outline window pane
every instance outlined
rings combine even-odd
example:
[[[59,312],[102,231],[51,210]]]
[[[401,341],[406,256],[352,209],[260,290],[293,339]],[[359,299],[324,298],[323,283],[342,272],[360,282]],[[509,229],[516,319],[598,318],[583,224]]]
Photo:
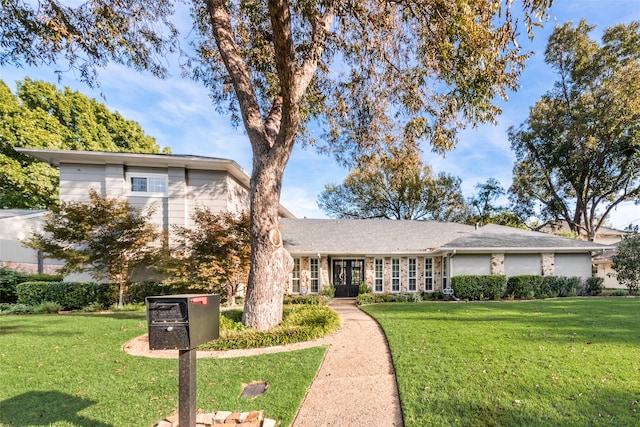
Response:
[[[296,293],[300,293],[300,258],[294,258],[294,264],[292,274],[291,288],[291,292]]]
[[[417,260],[414,258],[410,258],[408,261],[408,291],[412,292],[417,291]]]
[[[318,259],[314,258],[309,258],[310,264],[310,292],[314,293],[318,293],[319,289],[319,266]]]
[[[166,193],[166,179],[162,178],[157,178],[151,177],[149,178],[148,179],[148,185],[149,189],[148,190],[149,192],[160,193]]]
[[[433,259],[431,258],[425,258],[424,270],[425,286],[425,291],[433,291]]]
[[[134,192],[147,192],[147,178],[141,177],[132,177],[131,180],[131,191]]]
[[[400,292],[400,259],[392,259],[391,262],[391,292]]]
[[[383,292],[384,282],[384,278],[383,260],[381,259],[375,259],[375,282],[374,291],[377,292]]]

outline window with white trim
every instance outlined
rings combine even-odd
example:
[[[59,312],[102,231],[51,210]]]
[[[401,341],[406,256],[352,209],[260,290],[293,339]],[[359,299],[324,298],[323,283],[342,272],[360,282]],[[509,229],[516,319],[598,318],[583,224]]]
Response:
[[[417,258],[408,258],[407,263],[407,288],[408,292],[417,292]]]
[[[128,190],[131,194],[140,195],[160,195],[164,196],[167,195],[168,178],[166,175],[158,174],[149,174],[127,173]]]
[[[294,263],[291,278],[291,282],[290,287],[292,293],[300,293],[301,289],[300,288],[300,279],[301,275],[300,274],[301,265],[300,258],[293,258]]]
[[[374,260],[374,271],[375,275],[374,280],[374,292],[379,293],[384,292],[384,260],[379,258]]]
[[[400,258],[391,258],[391,292],[400,292]]]
[[[442,257],[442,267],[441,271],[442,283],[442,289],[445,289],[449,287],[448,278],[448,259],[445,255],[445,257]]]
[[[319,260],[316,258],[309,258],[310,280],[310,293],[319,293]]]
[[[426,292],[433,292],[433,258],[425,258],[424,263],[424,288]]]

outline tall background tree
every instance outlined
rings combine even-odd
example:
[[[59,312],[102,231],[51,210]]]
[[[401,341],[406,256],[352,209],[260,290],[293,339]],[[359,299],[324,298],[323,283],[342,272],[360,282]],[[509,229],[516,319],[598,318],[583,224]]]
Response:
[[[517,129],[510,129],[509,136],[516,158],[513,184],[511,188],[512,200],[528,214],[537,216],[542,220],[564,220],[578,236],[584,232],[592,241],[599,227],[603,225],[609,212],[624,201],[637,201],[640,194],[640,73],[640,23],[634,22],[627,25],[617,25],[605,30],[600,45],[589,37],[594,27],[583,21],[576,25],[568,23],[556,28],[549,40],[544,59],[557,73],[558,79],[551,90],[531,108],[528,120]]]
[[[58,204],[58,171],[45,163],[15,151],[15,147],[80,150],[157,153],[161,151],[154,138],[145,134],[139,124],[123,117],[118,113],[109,111],[105,105],[78,92],[66,88],[60,91],[54,84],[28,79],[17,83],[16,94],[0,79],[0,208],[50,208]]]
[[[106,279],[119,285],[118,305],[123,306],[128,285],[135,273],[144,269],[150,264],[149,259],[154,256],[158,250],[157,243],[160,235],[151,221],[152,210],[142,210],[131,206],[123,200],[101,196],[92,188],[90,192],[90,203],[75,202],[63,203],[54,209],[46,218],[42,233],[36,233],[25,243],[31,248],[42,251],[45,256],[65,261],[60,272],[64,274],[76,272],[87,273],[97,280]]]
[[[209,88],[217,106],[227,105],[234,119],[244,125],[253,153],[250,199],[252,260],[244,314],[245,323],[257,329],[268,329],[280,323],[282,316],[282,297],[292,262],[283,247],[278,228],[278,209],[283,173],[296,141],[317,143],[346,163],[363,153],[374,152],[388,136],[429,143],[439,152],[453,148],[457,131],[463,124],[494,121],[500,110],[493,100],[516,87],[526,56],[515,40],[520,31],[515,13],[522,11],[529,30],[533,21],[542,15],[552,0],[521,0],[399,1],[275,0],[253,1],[196,0],[190,3],[197,37],[193,42],[196,54],[187,64],[193,76]],[[92,70],[111,60],[163,76],[167,73],[160,53],[175,50],[179,46],[176,27],[171,21],[175,3],[165,0],[96,0],[71,8],[55,0],[29,2],[7,0],[0,11],[0,63],[34,64],[64,61],[79,69],[86,80],[92,81]],[[325,132],[316,139],[306,123],[317,120]]]
[[[505,190],[497,179],[493,178],[489,178],[485,183],[479,183],[475,185],[476,192],[467,202],[472,213],[467,217],[467,223],[483,226],[490,223],[520,228],[527,228],[526,222],[517,214],[517,210],[503,205],[498,204],[499,198],[507,194]]]
[[[358,165],[350,172],[342,184],[328,184],[318,198],[318,205],[329,217],[342,218],[378,218],[404,220],[434,220],[462,222],[467,218],[467,207],[461,192],[459,178],[444,174],[434,175],[430,167],[422,162],[420,155],[413,150],[401,154],[399,147],[391,146],[389,150],[361,160]]]

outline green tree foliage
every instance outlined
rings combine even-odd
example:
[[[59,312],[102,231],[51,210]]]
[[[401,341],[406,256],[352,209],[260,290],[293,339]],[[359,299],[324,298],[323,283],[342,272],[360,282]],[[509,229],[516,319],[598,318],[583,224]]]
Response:
[[[528,31],[553,0],[490,1],[484,0],[438,1],[402,1],[282,0],[250,1],[196,0],[191,3],[195,26],[193,45],[197,55],[184,63],[193,76],[211,90],[213,101],[244,126],[254,154],[250,193],[252,259],[244,313],[246,324],[258,329],[270,329],[282,320],[281,300],[293,260],[283,249],[278,230],[278,212],[283,173],[296,141],[315,142],[306,123],[320,120],[327,144],[322,147],[347,164],[364,153],[375,153],[388,136],[429,143],[440,152],[454,147],[457,131],[463,124],[493,121],[500,111],[493,101],[515,87],[526,57],[515,40],[521,29],[517,27],[516,4],[521,5]],[[97,0],[69,8],[54,0],[29,2],[7,0],[0,12],[0,63],[29,64],[64,62],[80,70],[84,80],[95,81],[91,70],[111,60],[163,76],[167,73],[160,53],[175,50],[181,41],[172,22],[175,3],[167,0]]]
[[[430,167],[422,162],[420,156],[414,153],[399,153],[397,147],[391,147],[389,151],[369,158],[351,171],[343,183],[339,185],[328,184],[318,198],[318,205],[327,215],[337,218],[380,218],[404,220],[433,220],[461,222],[466,219],[467,209],[461,191],[459,178],[444,174],[434,175]]]
[[[637,200],[640,193],[640,48],[640,23],[621,24],[605,29],[600,45],[588,36],[594,28],[583,21],[574,26],[570,23],[557,27],[550,38],[545,54],[545,60],[559,74],[554,88],[531,108],[528,120],[517,129],[510,129],[509,136],[516,158],[513,184],[510,190],[514,202],[530,215],[536,215],[543,220],[565,220],[572,230],[580,235],[583,230],[592,241],[598,228],[605,222],[609,212],[624,201]]]
[[[201,288],[208,291],[222,294],[225,299],[232,302],[239,289],[246,286],[250,267],[250,258],[249,213],[238,214],[227,212],[216,214],[206,208],[197,208],[191,218],[193,222],[193,227],[173,227],[180,243],[176,248],[172,248],[171,254],[166,260],[165,272],[169,274],[168,282],[176,282],[187,283],[192,288]]]
[[[497,200],[506,193],[505,189],[501,186],[498,180],[494,178],[490,178],[484,183],[479,183],[475,185],[476,194],[468,200],[468,204],[473,212],[467,219],[467,224],[477,224],[481,226],[491,223],[519,228],[527,228],[526,224],[515,212],[504,206],[496,205]]]
[[[34,249],[42,251],[45,256],[66,261],[60,273],[87,272],[96,280],[108,280],[119,285],[119,305],[123,304],[127,286],[134,274],[150,265],[150,261],[157,250],[157,243],[160,235],[151,221],[152,210],[143,211],[129,205],[128,202],[99,195],[95,190],[90,189],[90,203],[73,202],[63,203],[47,216],[42,233],[35,233],[25,244]]]
[[[45,163],[15,151],[14,147],[54,149],[157,153],[161,151],[154,138],[147,136],[138,124],[108,110],[106,106],[71,89],[58,90],[54,84],[28,79],[17,83],[17,90],[14,95],[6,84],[0,80],[0,208],[49,208],[58,204],[58,171]]]
[[[640,235],[636,230],[628,235],[619,243],[617,253],[613,258],[612,268],[616,271],[616,276],[619,283],[625,285],[631,294],[636,294],[640,288]]]

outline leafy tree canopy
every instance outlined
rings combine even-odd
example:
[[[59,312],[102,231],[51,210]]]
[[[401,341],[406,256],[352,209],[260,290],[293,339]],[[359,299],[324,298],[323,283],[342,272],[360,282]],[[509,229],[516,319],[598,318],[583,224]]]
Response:
[[[399,153],[397,147],[391,147],[389,151],[368,158],[352,171],[341,185],[327,184],[323,193],[319,197],[318,203],[321,209],[330,216],[338,218],[380,218],[406,220],[418,220],[465,221],[468,211],[461,192],[459,178],[444,174],[434,175],[430,167],[424,164],[419,155],[411,152]]]
[[[498,199],[507,193],[496,178],[490,178],[484,183],[479,183],[475,185],[476,194],[469,199],[468,203],[472,212],[468,218],[466,223],[473,224],[483,225],[491,223],[519,228],[527,228],[526,223],[513,211],[508,207],[496,204]]]
[[[191,218],[193,222],[192,227],[173,227],[180,243],[171,252],[166,260],[165,271],[169,276],[168,281],[188,283],[192,287],[200,287],[210,292],[220,293],[229,301],[233,302],[236,294],[240,288],[246,286],[250,267],[250,254],[249,217],[248,213],[237,214],[229,212],[215,213],[206,208],[196,208]]]
[[[513,184],[510,190],[512,200],[525,214],[538,216],[541,220],[565,220],[578,235],[584,230],[592,241],[597,229],[604,224],[609,212],[624,201],[637,201],[640,194],[640,76],[640,23],[621,24],[606,29],[599,44],[588,36],[594,28],[583,21],[576,25],[569,23],[557,27],[550,38],[545,54],[545,61],[557,72],[558,78],[553,88],[531,108],[528,120],[517,129],[510,129],[509,136],[516,158]]]
[[[120,285],[119,304],[123,304],[127,284],[138,269],[147,266],[150,258],[156,251],[155,243],[160,236],[151,220],[152,210],[143,211],[131,206],[125,201],[100,195],[92,188],[90,194],[90,203],[73,202],[63,203],[48,215],[43,228],[43,233],[35,233],[25,244],[34,249],[42,251],[45,256],[66,261],[61,273],[86,272],[97,280],[105,279]]]
[[[160,149],[154,138],[145,134],[140,125],[108,110],[105,105],[78,92],[67,88],[59,91],[54,84],[28,79],[17,83],[17,90],[14,95],[6,84],[0,80],[0,208],[50,208],[58,204],[58,171],[46,164],[15,151],[14,147],[77,150],[159,153]]]

